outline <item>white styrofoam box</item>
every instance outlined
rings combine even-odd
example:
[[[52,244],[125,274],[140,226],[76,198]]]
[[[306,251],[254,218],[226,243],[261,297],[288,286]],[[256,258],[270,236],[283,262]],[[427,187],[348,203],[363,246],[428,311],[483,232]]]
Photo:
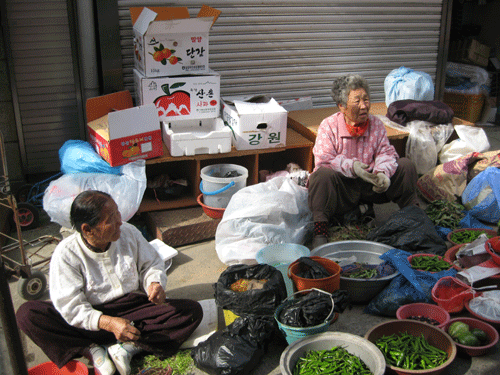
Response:
[[[166,244],[162,241],[159,239],[155,239],[149,242],[152,246],[153,246],[160,256],[165,263],[166,268],[167,270],[170,266],[172,262],[172,258],[178,255],[178,251],[175,249]]]
[[[198,154],[208,154],[225,153],[231,151],[231,128],[224,126],[221,117],[210,119],[186,120],[180,120],[168,122],[162,122],[162,133],[163,141],[169,150],[172,156],[190,156]]]
[[[287,118],[288,112],[273,99],[260,96],[253,102],[256,97],[229,97],[221,98],[222,108],[222,117],[225,123],[234,131],[233,144],[237,150],[262,149],[269,148],[282,147],[286,146]]]
[[[151,77],[185,74],[195,74],[207,72],[209,68],[208,64],[209,58],[209,31],[218,16],[219,12],[209,7],[202,7],[209,12],[200,11],[197,18],[190,18],[188,7],[131,7],[130,12],[133,24],[134,42],[134,66],[146,76]]]
[[[164,121],[209,118],[215,118],[220,116],[220,74],[213,71],[203,75],[189,75],[148,78],[138,71],[134,69],[134,79],[136,100],[139,105],[154,103],[158,111],[159,119]]]

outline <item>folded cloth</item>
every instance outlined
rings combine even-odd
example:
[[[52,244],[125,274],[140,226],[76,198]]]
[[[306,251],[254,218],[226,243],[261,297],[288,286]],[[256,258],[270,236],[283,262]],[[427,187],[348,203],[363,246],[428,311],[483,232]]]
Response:
[[[437,124],[446,124],[452,122],[454,115],[453,110],[446,104],[440,101],[421,101],[409,99],[405,100],[393,101],[388,107],[386,117],[395,122],[401,125],[406,125],[406,123],[416,120],[426,121]]]

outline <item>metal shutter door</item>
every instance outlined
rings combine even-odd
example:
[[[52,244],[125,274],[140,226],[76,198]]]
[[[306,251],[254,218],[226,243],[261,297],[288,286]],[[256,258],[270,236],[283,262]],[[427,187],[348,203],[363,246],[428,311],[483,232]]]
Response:
[[[11,72],[16,120],[24,172],[28,174],[59,171],[58,149],[68,139],[84,139],[83,117],[78,97],[79,88],[78,75],[75,71],[73,51],[71,36],[73,31],[68,19],[70,1],[56,0],[39,2],[15,0],[7,0],[6,5],[7,26],[9,31]]]
[[[134,1],[118,0],[124,81],[125,88],[134,92],[132,73],[133,56],[132,26],[128,9],[133,6],[187,6],[194,18],[202,4],[207,4],[223,12],[210,31],[209,63],[211,68],[221,74],[221,95],[268,94],[280,100],[312,95],[314,107],[331,106],[332,102],[329,92],[332,80],[336,76],[346,73],[359,73],[367,78],[371,86],[372,102],[385,101],[383,82],[391,70],[402,66],[426,72],[436,79],[441,22],[442,0],[408,0],[388,1],[366,0],[357,4],[349,0],[301,0],[277,0],[271,1],[247,0],[179,1],[167,4],[162,1]]]

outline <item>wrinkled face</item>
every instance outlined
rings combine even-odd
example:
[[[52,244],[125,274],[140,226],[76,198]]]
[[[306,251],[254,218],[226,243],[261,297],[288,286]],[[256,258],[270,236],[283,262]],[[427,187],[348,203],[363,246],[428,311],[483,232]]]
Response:
[[[340,111],[344,114],[345,120],[349,125],[355,126],[359,126],[367,121],[370,107],[370,100],[368,95],[364,89],[360,88],[361,89],[351,90],[348,97],[347,106],[339,105]]]
[[[108,200],[102,211],[101,221],[96,226],[90,230],[90,238],[88,238],[89,242],[95,246],[102,244],[107,244],[116,241],[120,238],[122,221],[121,215],[116,204],[113,200]]]

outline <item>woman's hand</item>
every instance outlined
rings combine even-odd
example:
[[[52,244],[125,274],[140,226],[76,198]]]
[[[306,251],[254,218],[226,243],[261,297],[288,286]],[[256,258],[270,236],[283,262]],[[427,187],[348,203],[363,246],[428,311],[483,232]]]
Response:
[[[148,297],[149,301],[150,301],[156,304],[161,304],[165,302],[166,296],[165,292],[161,285],[157,282],[154,282],[149,285],[147,292]]]
[[[98,325],[99,325],[99,328],[110,332],[114,334],[117,340],[122,342],[133,341],[138,340],[140,336],[140,331],[132,325],[132,323],[127,319],[122,318],[118,317],[114,317],[105,315],[101,315]]]

